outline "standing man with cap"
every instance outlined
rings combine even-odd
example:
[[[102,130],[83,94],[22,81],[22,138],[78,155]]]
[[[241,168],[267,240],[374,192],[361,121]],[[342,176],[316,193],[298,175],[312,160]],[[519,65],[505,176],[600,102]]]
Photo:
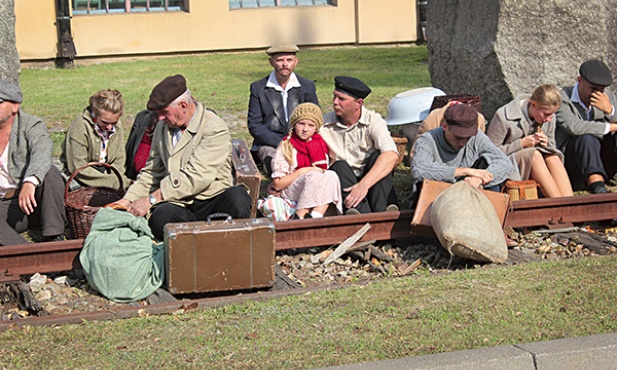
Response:
[[[254,139],[251,150],[264,165],[264,169],[269,176],[271,172],[271,161],[275,154],[278,145],[284,136],[290,132],[289,117],[292,111],[301,103],[310,102],[319,105],[314,82],[296,75],[294,70],[298,62],[296,54],[299,50],[297,46],[292,44],[283,44],[270,47],[266,52],[269,56],[269,62],[273,69],[269,76],[254,82],[250,86],[250,96],[248,112],[248,129]]]
[[[235,218],[250,218],[251,199],[246,189],[233,185],[231,154],[231,139],[227,124],[212,112],[206,109],[203,103],[193,100],[182,75],[174,75],[166,78],[152,90],[147,105],[148,110],[157,112],[159,122],[154,131],[149,159],[134,184],[130,186],[125,195],[117,204],[126,207],[129,212],[137,216],[149,215],[149,224],[154,236],[159,240],[163,240],[164,225],[173,222],[200,221],[206,220],[211,213],[224,212]]]
[[[338,174],[341,183],[344,205],[347,214],[378,212],[389,210],[398,210],[397,199],[393,186],[393,170],[398,158],[398,151],[389,131],[385,120],[377,113],[364,107],[364,100],[372,90],[361,81],[352,77],[336,76],[333,96],[333,111],[324,116],[324,127],[320,132],[329,147],[329,156],[332,163],[330,169]]]
[[[485,134],[478,129],[478,113],[473,106],[465,104],[455,104],[448,107],[445,111],[441,122],[441,126],[418,137],[415,146],[415,151],[411,165],[411,170],[415,181],[410,198],[414,207],[423,179],[453,183],[462,180],[477,188],[499,191],[499,186],[508,179],[510,175],[516,174],[516,170],[503,151],[497,148]]]
[[[23,98],[19,87],[7,81],[0,81],[0,245],[11,245],[28,243],[19,233],[24,232],[34,225],[40,225],[43,241],[55,241],[64,240],[65,214],[63,199],[64,181],[60,172],[52,163],[52,142],[45,125],[40,118],[25,113],[20,107]]]
[[[617,173],[617,134],[617,115],[615,111],[616,98],[612,91],[604,90],[613,83],[612,73],[605,63],[599,60],[589,60],[580,65],[578,81],[573,87],[566,87],[561,90],[562,103],[556,114],[556,130],[555,137],[557,146],[565,156],[565,166],[574,190],[588,190],[594,193],[607,193],[605,182]]]

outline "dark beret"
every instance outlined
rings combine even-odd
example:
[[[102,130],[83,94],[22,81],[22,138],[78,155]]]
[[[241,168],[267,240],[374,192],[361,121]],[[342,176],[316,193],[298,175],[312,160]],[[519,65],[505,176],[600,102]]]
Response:
[[[448,126],[455,126],[459,128],[459,132],[462,130],[471,135],[475,135],[477,132],[477,128],[478,112],[473,106],[465,104],[452,104],[445,110],[443,118]]]
[[[356,78],[344,76],[337,76],[334,80],[335,90],[356,98],[360,98],[364,99],[370,94],[372,90],[368,86],[358,79]]]
[[[153,111],[161,109],[168,105],[181,95],[187,90],[185,78],[181,75],[177,75],[173,76],[169,76],[153,88],[147,103],[147,109]]]
[[[613,82],[612,73],[608,67],[605,63],[599,60],[589,60],[583,63],[580,67],[579,72],[580,76],[590,83],[594,85],[601,86],[610,86]]]
[[[22,103],[23,98],[22,93],[19,87],[11,82],[0,80],[0,100],[4,101],[4,100],[18,103]]]
[[[291,54],[295,54],[299,51],[298,47],[294,44],[279,44],[271,47],[266,50],[267,55],[272,55],[282,53]]]

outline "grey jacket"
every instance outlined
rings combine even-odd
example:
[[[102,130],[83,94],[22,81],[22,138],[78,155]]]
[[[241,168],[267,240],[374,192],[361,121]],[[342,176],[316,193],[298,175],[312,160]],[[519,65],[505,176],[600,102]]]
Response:
[[[574,86],[563,88],[561,92],[562,100],[562,104],[556,114],[557,125],[555,136],[557,146],[563,153],[569,140],[584,134],[590,134],[602,139],[606,127],[606,123],[611,122],[617,122],[617,114],[611,118],[600,110],[594,107],[592,109],[592,120],[586,120],[586,111],[578,104],[573,103],[570,99]],[[616,104],[617,100],[613,91],[605,90],[612,105],[617,108]]]
[[[44,123],[40,118],[26,113],[20,108],[16,116],[11,130],[9,142],[9,160],[8,167],[9,173],[13,180],[21,186],[24,178],[31,176],[36,176],[42,182],[52,165],[52,153],[53,143],[49,135],[46,127]]]
[[[548,138],[548,145],[546,148],[542,147],[537,147],[537,149],[544,153],[558,155],[563,161],[563,155],[560,151],[556,149],[555,136],[556,122],[555,115],[550,121],[540,125],[535,122],[530,122],[527,118],[524,112],[525,108],[524,104],[528,104],[530,95],[519,95],[512,101],[498,109],[487,129],[486,134],[499,149],[503,150],[506,155],[510,155],[523,149],[521,143],[521,139],[536,132],[539,125]]]

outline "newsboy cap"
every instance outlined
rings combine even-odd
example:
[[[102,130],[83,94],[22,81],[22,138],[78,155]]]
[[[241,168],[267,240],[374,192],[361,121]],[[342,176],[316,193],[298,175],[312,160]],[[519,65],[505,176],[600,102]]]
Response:
[[[601,86],[610,86],[613,82],[612,73],[608,67],[605,63],[599,60],[594,59],[584,62],[580,67],[579,72],[580,76],[590,83],[594,85]]]
[[[478,112],[473,106],[466,104],[453,104],[446,109],[444,113],[443,119],[450,128],[454,127],[457,132],[463,134],[471,136],[475,135],[478,130]]]
[[[343,93],[353,97],[357,99],[360,98],[364,99],[370,94],[372,90],[368,86],[358,79],[356,78],[345,76],[338,76],[334,78],[335,84],[335,90]]]
[[[178,74],[178,75],[166,77],[164,80],[154,87],[149,97],[147,104],[147,109],[153,111],[161,109],[170,104],[187,90],[186,81],[184,77]]]
[[[0,83],[0,100],[4,101],[4,100],[18,103],[22,103],[23,98],[22,93],[19,87],[12,83],[7,81],[1,80]]]
[[[294,44],[280,44],[272,46],[266,50],[267,55],[272,55],[282,53],[290,53],[294,54],[298,52],[299,51],[298,47]]]

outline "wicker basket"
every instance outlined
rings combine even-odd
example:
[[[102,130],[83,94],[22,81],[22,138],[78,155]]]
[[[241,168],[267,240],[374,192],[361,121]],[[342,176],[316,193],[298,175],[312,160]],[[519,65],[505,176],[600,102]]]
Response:
[[[89,163],[77,169],[69,178],[65,187],[64,201],[68,223],[72,238],[77,239],[85,238],[88,234],[94,218],[101,207],[118,200],[122,198],[124,194],[122,177],[118,171],[111,165],[104,163]],[[119,190],[103,187],[85,187],[69,192],[70,185],[76,175],[86,168],[94,166],[100,166],[108,168],[112,170],[119,180]]]
[[[394,167],[398,167],[402,162],[405,156],[406,152],[406,147],[408,140],[406,137],[399,135],[391,134],[392,137],[397,147],[398,152],[399,156],[397,161]]]
[[[438,96],[434,97],[430,110],[431,111],[435,109],[440,108],[444,106],[449,102],[454,100],[462,103],[471,105],[479,112],[477,113],[482,113],[481,100],[480,96],[475,95],[459,94],[453,94],[449,95]]]
[[[504,187],[504,192],[508,194],[511,201],[526,200],[533,200],[538,199],[538,194],[537,190],[538,186],[534,180],[525,180],[521,181],[507,180]]]

